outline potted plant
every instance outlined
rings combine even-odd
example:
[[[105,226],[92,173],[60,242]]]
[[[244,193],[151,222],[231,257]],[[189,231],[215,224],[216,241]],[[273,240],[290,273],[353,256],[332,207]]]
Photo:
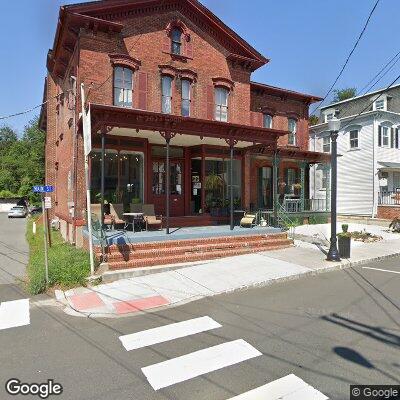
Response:
[[[351,234],[348,230],[348,224],[342,224],[342,232],[337,235],[338,237],[338,244],[340,257],[349,259],[350,258],[351,250]]]
[[[210,214],[213,216],[220,216],[222,204],[221,196],[221,192],[224,184],[223,180],[218,174],[212,173],[206,177],[204,186],[205,190],[209,192],[208,194],[211,198],[211,201],[209,205]]]

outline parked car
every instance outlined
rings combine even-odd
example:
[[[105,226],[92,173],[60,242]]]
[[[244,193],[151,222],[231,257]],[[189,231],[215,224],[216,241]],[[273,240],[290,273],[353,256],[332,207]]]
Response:
[[[11,208],[11,209],[8,213],[8,218],[24,218],[27,216],[28,212],[26,207],[22,206],[15,206]]]

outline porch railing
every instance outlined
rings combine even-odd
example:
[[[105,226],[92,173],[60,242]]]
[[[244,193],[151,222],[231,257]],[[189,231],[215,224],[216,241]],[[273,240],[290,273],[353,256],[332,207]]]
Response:
[[[378,193],[378,205],[400,205],[400,192],[394,191],[382,191]]]
[[[305,199],[303,208],[302,205],[301,199],[285,199],[283,203],[283,207],[286,213],[300,213],[305,211],[312,212],[328,212],[330,207],[328,202],[324,199]]]

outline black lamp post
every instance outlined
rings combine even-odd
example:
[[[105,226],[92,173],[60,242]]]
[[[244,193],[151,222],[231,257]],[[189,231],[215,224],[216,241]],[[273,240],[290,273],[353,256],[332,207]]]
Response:
[[[337,234],[336,230],[337,222],[337,157],[337,142],[338,132],[340,128],[340,120],[335,117],[328,121],[328,128],[330,132],[331,144],[331,231],[330,248],[327,257],[327,261],[341,261],[339,253],[337,247]]]

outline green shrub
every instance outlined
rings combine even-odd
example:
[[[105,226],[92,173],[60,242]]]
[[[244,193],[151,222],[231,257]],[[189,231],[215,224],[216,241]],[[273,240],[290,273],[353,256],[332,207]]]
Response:
[[[309,218],[309,223],[310,225],[315,224],[324,224],[328,223],[328,216],[326,215],[311,215]]]
[[[79,249],[64,242],[59,232],[52,231],[52,246],[49,250],[48,254],[49,258],[49,286],[58,286],[65,289],[77,286],[82,286],[86,285],[86,278],[90,273],[90,267],[89,254],[85,250]],[[27,238],[30,249],[29,262],[27,270],[28,276],[28,291],[32,294],[37,294],[46,291],[44,257],[44,248],[43,225],[38,223],[36,234],[33,236],[32,229],[33,220],[29,219],[27,226]]]
[[[8,190],[0,190],[0,197],[1,199],[12,198],[16,198],[21,197],[16,194],[15,194]]]

